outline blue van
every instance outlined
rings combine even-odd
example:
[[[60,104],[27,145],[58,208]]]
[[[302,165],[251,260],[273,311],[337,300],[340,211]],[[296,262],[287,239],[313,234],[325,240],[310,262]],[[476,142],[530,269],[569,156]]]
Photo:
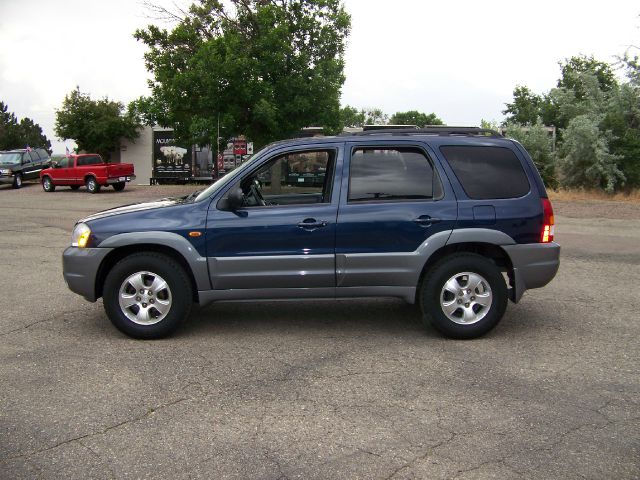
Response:
[[[201,305],[221,301],[363,297],[397,297],[420,305],[425,320],[447,337],[472,339],[489,331],[501,320],[509,300],[517,303],[527,289],[543,287],[558,271],[560,246],[554,242],[554,213],[539,173],[522,145],[495,132],[473,128],[440,127],[436,128],[360,132],[342,136],[286,140],[266,146],[248,162],[205,189],[186,196],[115,208],[86,217],[75,225],[71,245],[63,252],[63,275],[70,289],[92,302],[102,297],[106,314],[118,329],[135,338],[158,338],[171,334],[188,315],[193,301]]]

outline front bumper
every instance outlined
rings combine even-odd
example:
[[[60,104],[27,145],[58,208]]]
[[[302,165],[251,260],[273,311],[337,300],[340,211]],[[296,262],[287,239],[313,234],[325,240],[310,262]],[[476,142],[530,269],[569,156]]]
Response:
[[[133,180],[135,180],[136,176],[134,175],[130,175],[128,176],[109,178],[107,180],[107,184],[112,184],[124,182],[129,182]]]
[[[113,249],[111,248],[86,248],[68,247],[63,253],[62,257],[63,269],[63,276],[70,290],[82,296],[88,301],[93,302],[97,301],[96,288],[96,278],[101,264],[104,259]]]
[[[525,291],[529,289],[542,287],[549,283],[555,276],[558,270],[559,266],[560,245],[554,242],[549,243],[527,244],[507,245],[502,247],[508,254],[511,260],[513,267],[513,273],[511,299],[517,303],[521,298]]]
[[[11,174],[13,175],[0,175],[0,184],[13,184],[14,182],[15,175]]]

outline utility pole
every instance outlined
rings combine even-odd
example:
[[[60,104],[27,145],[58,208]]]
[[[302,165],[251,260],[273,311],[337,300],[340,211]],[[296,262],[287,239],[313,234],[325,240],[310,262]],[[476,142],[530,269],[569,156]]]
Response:
[[[218,111],[217,118],[217,128],[216,145],[217,145],[216,152],[216,156],[214,160],[214,173],[215,179],[216,181],[219,177],[219,172],[218,161],[220,154],[220,114]]]

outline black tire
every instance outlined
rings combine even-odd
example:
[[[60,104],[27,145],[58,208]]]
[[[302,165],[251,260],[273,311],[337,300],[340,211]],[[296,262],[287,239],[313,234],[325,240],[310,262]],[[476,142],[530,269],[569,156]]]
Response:
[[[78,185],[72,185],[70,186],[71,190],[77,191],[78,189],[79,191],[80,186]]]
[[[53,183],[50,177],[46,176],[45,175],[42,179],[42,187],[45,192],[54,192],[56,187]]]
[[[115,191],[122,191],[125,189],[126,183],[127,182],[117,182],[119,183],[115,183],[112,185]]]
[[[91,176],[86,179],[85,185],[89,193],[94,194],[99,192],[101,187],[97,182],[95,178]]]
[[[23,181],[22,174],[19,173],[14,176],[14,180],[12,186],[12,188],[17,189],[21,188],[23,184]]]
[[[131,254],[119,261],[109,272],[105,279],[103,291],[103,300],[104,308],[109,318],[116,328],[130,337],[141,339],[156,339],[168,336],[188,317],[192,304],[193,293],[191,283],[186,272],[176,261],[169,256],[153,252]],[[165,317],[154,323],[145,325],[138,323],[127,316],[137,316],[140,311],[140,305],[135,305],[128,309],[123,309],[119,302],[121,287],[124,294],[129,293],[126,289],[131,288],[131,284],[125,283],[130,277],[143,272],[151,274],[143,277],[150,283],[151,279],[159,277],[166,282],[169,290],[169,296],[165,295],[164,301],[169,297],[169,307]],[[160,312],[154,309],[154,305],[142,303],[148,307],[149,315],[153,312]],[[149,297],[138,296],[139,292],[134,290],[137,299],[150,301]],[[156,305],[160,303],[160,292],[155,292],[157,296]],[[151,286],[145,284],[145,288]]]
[[[461,253],[448,256],[437,262],[426,274],[420,290],[420,302],[424,320],[445,336],[457,339],[470,339],[479,337],[485,334],[495,327],[504,315],[508,300],[507,286],[500,270],[492,261],[480,255],[469,253]],[[474,275],[465,276],[464,272],[478,275],[484,282],[475,290],[460,288],[464,293],[457,293],[457,297],[444,287],[450,279],[456,278],[454,285],[459,286],[464,284],[465,279],[470,280]],[[486,307],[475,303],[476,297],[486,296],[488,294],[491,299],[490,305]],[[455,320],[449,318],[440,302],[450,303],[452,309],[458,308],[450,314]],[[469,312],[473,323],[464,324],[463,318],[465,311]],[[490,290],[483,289],[487,283]]]

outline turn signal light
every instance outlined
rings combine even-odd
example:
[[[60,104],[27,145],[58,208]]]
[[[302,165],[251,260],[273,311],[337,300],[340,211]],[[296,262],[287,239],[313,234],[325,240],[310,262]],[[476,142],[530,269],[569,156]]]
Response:
[[[542,198],[543,214],[543,223],[542,221],[543,228],[541,234],[541,243],[548,243],[554,241],[554,231],[555,227],[554,223],[554,217],[552,205],[548,198]]]

